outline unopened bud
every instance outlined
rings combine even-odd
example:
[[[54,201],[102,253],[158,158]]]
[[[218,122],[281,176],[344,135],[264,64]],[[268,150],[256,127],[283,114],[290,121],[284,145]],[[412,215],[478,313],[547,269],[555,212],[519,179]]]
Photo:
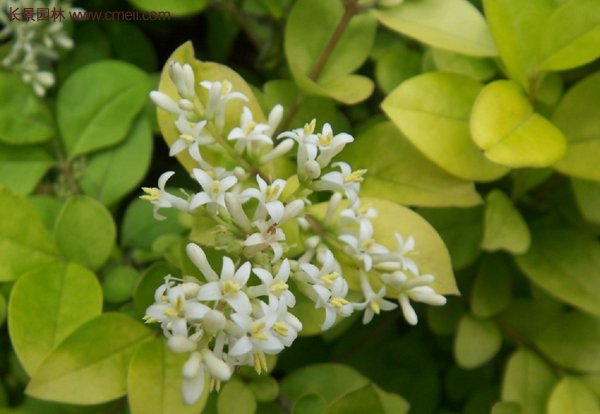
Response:
[[[298,199],[293,201],[285,206],[283,215],[280,221],[280,224],[288,220],[296,217],[303,211],[304,207],[304,202]]]
[[[222,312],[214,310],[210,310],[204,315],[203,322],[203,326],[206,332],[212,335],[221,330],[225,328],[226,323],[226,319]]]
[[[180,99],[178,103],[179,108],[182,110],[186,111],[190,111],[194,110],[194,106],[192,102],[190,100],[186,99]]]
[[[197,376],[200,370],[201,366],[201,355],[197,352],[193,352],[190,357],[185,363],[182,369],[182,375],[184,378],[191,379]]]
[[[321,174],[321,168],[317,162],[313,160],[309,160],[304,164],[303,169],[304,175],[310,179],[314,180],[314,179],[318,178]]]
[[[294,144],[294,141],[290,139],[287,139],[283,141],[269,152],[263,156],[262,156],[260,160],[260,164],[264,164],[269,162],[285,154],[290,151]]]
[[[208,370],[212,377],[220,381],[226,381],[230,379],[232,372],[231,368],[221,359],[216,357],[213,352],[208,349],[204,349],[202,352],[202,356]]]
[[[202,273],[208,281],[215,281],[219,280],[219,276],[216,273],[211,267],[209,263],[203,250],[197,245],[193,243],[189,243],[186,247],[187,254],[190,259]]]
[[[161,92],[157,91],[151,91],[150,96],[151,100],[159,107],[164,110],[175,114],[179,114],[182,112],[177,104],[172,98],[165,94]]]
[[[167,344],[170,350],[175,353],[183,353],[190,352],[196,349],[196,343],[188,338],[184,336],[180,335],[175,335],[168,338]]]
[[[241,203],[238,196],[236,194],[227,192],[224,196],[225,203],[228,211],[235,223],[247,233],[252,233],[252,227],[250,222],[247,216],[244,211]]]

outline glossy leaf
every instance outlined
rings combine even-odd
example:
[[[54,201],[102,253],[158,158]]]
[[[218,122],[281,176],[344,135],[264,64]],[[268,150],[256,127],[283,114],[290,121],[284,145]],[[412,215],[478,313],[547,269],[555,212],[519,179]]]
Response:
[[[527,350],[523,349],[518,349],[510,358],[504,374],[504,378],[502,388],[502,400],[519,403],[523,413],[534,414],[546,414],[546,407],[548,398],[557,380],[555,375],[547,365],[534,354]]]
[[[593,237],[571,229],[549,227],[551,228],[542,228],[532,232],[533,239],[531,247],[527,253],[517,257],[517,263],[528,278],[555,297],[578,308],[600,317],[600,279],[589,276],[595,274],[600,267],[600,243]]]
[[[22,198],[15,195],[5,188],[0,187],[0,229],[0,269],[0,281],[14,280],[27,271],[41,265],[46,265],[57,260],[57,249],[41,218],[30,204]]]
[[[32,192],[54,162],[47,152],[38,147],[14,146],[0,143],[0,183],[3,184],[13,192],[20,195],[26,195]]]
[[[366,386],[351,392],[333,402],[324,410],[323,414],[337,414],[364,413],[383,414],[385,413],[374,387],[370,385],[366,385]]]
[[[217,405],[217,410],[219,414],[254,414],[256,411],[256,400],[253,394],[247,386],[242,382],[238,380],[231,380],[224,385],[222,390],[219,393]]]
[[[88,270],[75,263],[54,263],[28,272],[16,282],[11,295],[9,321],[11,341],[22,365],[30,375],[34,374],[45,358],[59,343],[81,325],[101,313],[102,307],[102,292],[96,276]]]
[[[565,138],[560,130],[554,124],[535,112],[527,99],[518,85],[512,81],[500,80],[492,83],[483,88],[473,107],[470,126],[474,142],[483,150],[486,157],[492,161],[514,168],[521,167],[542,167],[552,165],[564,156],[567,148]]]
[[[62,254],[68,258],[94,270],[100,267],[108,258],[114,245],[116,236],[115,224],[109,211],[94,199],[87,196],[77,196],[69,199],[64,205],[57,219],[54,231],[54,238]]]
[[[322,397],[315,393],[308,393],[299,398],[293,405],[292,414],[322,414],[326,406],[326,402]]]
[[[555,165],[556,170],[568,175],[584,179],[600,181],[600,168],[598,168],[598,160],[600,156],[600,119],[597,115],[596,105],[600,97],[600,71],[585,78],[576,84],[567,92],[554,113],[553,120],[564,133],[569,143],[566,156]]]
[[[389,93],[402,82],[420,73],[422,55],[418,51],[399,44],[394,44],[394,46],[385,51],[376,57],[375,64],[375,77],[378,87],[385,93]]]
[[[132,414],[169,414],[175,412],[179,414],[195,414],[201,412],[206,402],[209,392],[208,380],[204,391],[198,401],[192,405],[185,405],[181,392],[181,384],[182,380],[181,369],[187,358],[186,354],[176,354],[168,349],[164,340],[160,337],[141,345],[131,360],[127,376],[127,392],[130,410]]]
[[[50,110],[33,91],[30,85],[23,83],[17,74],[12,73],[2,70],[0,74],[0,141],[10,144],[32,144],[47,141],[55,135],[54,124]]]
[[[103,275],[102,285],[102,289],[105,301],[109,303],[119,304],[128,300],[132,297],[135,288],[140,280],[140,275],[133,267],[127,266],[117,266],[112,268]]]
[[[228,67],[218,63],[201,61],[195,58],[193,44],[188,41],[179,47],[171,54],[162,70],[158,90],[175,99],[180,99],[177,90],[169,75],[169,62],[177,61],[181,64],[190,64],[194,72],[196,84],[196,93],[202,97],[207,97],[207,90],[198,84],[203,80],[218,81],[227,80],[232,83],[232,89],[245,95],[249,101],[245,102],[234,100],[228,103],[225,120],[225,130],[229,129],[235,126],[239,126],[240,116],[243,106],[247,106],[252,111],[254,120],[258,122],[263,122],[265,118],[258,102],[251,89],[244,79]],[[179,138],[180,133],[174,123],[178,117],[157,107],[157,115],[159,127],[165,141],[169,145]],[[177,155],[177,158],[189,172],[198,165],[185,151]]]
[[[569,0],[556,9],[549,18],[541,39],[540,66],[543,70],[564,70],[588,63],[600,56],[600,15],[598,11],[598,4],[596,0]]]
[[[511,298],[511,292],[512,276],[514,272],[507,258],[501,255],[490,255],[483,258],[475,280],[473,286],[471,301],[471,309],[474,315],[483,318],[488,318],[494,316],[503,310],[509,305]]]
[[[133,65],[117,61],[102,61],[85,66],[70,76],[60,89],[57,104],[57,116],[62,142],[70,159],[88,153],[117,144],[125,139],[136,116],[141,110],[147,99],[150,83],[148,75]]]
[[[489,79],[496,73],[497,69],[493,62],[488,59],[466,56],[458,53],[436,48],[432,48],[432,55],[433,61],[438,70],[446,72],[451,72],[467,76],[479,81],[484,81]]]
[[[471,139],[468,122],[473,104],[482,87],[478,82],[468,77],[450,73],[434,72],[420,75],[403,83],[390,94],[382,103],[383,110],[413,144],[419,150],[428,158],[443,169],[464,180],[487,181],[495,180],[508,172],[507,168],[489,161],[481,152]]]
[[[586,372],[600,371],[600,319],[578,312],[569,312],[561,315],[536,336],[535,343],[543,352],[559,365],[571,370]],[[566,342],[565,338],[570,338]]]
[[[502,249],[512,253],[518,254],[523,253],[529,248],[531,241],[529,230],[525,221],[510,199],[500,190],[496,189],[489,193],[486,199],[484,234],[481,246],[485,250],[492,251]]]
[[[467,55],[480,56],[497,56],[497,51],[484,18],[476,8],[466,0],[422,0],[420,1],[406,1],[395,7],[383,8],[373,12],[381,23],[391,29],[433,46]]]
[[[106,205],[111,205],[119,200],[138,185],[145,175],[149,166],[152,153],[152,134],[148,120],[144,117],[140,117],[134,123],[124,141],[117,146],[91,155],[87,161],[86,166],[80,179],[80,184],[84,192]]]
[[[468,369],[472,369],[480,366],[484,364],[494,357],[499,350],[502,343],[502,335],[499,328],[494,321],[484,319],[480,319],[470,315],[466,315],[462,317],[457,330],[454,345],[454,355],[459,366]]]
[[[596,414],[600,413],[600,407],[597,398],[590,389],[585,386],[581,381],[571,377],[565,377],[557,384],[552,393],[548,402],[548,414]]]
[[[518,0],[483,0],[485,14],[489,24],[494,41],[497,47],[502,61],[509,76],[524,88],[528,89],[538,76],[539,56],[539,47],[543,30],[547,26],[548,20],[555,8],[555,2],[551,0],[529,0],[525,2]]]
[[[352,17],[348,25],[342,33],[331,52],[325,51],[344,13],[344,8],[341,1],[335,0],[324,2],[317,0],[298,0],[290,12],[286,27],[284,49],[290,69],[300,88],[309,93],[328,96],[348,104],[359,102],[369,96],[373,89],[373,84],[369,79],[361,76],[347,76],[362,65],[369,55],[375,35],[376,23],[372,17],[364,14]],[[324,65],[320,67],[323,53],[330,53]]]
[[[208,0],[179,0],[175,2],[168,0],[129,0],[129,2],[139,9],[149,12],[168,12],[173,17],[185,16],[197,13],[203,10],[208,5]]]
[[[480,204],[481,199],[475,189],[473,184],[456,178],[442,170],[422,155],[397,129],[391,122],[377,124],[359,135],[353,143],[347,146],[341,157],[355,168],[368,168],[368,175],[361,188],[361,195],[366,196],[379,196],[402,204],[411,205],[437,207],[455,206],[464,207]],[[380,150],[385,147],[385,151]]]
[[[138,346],[152,337],[152,332],[142,324],[124,315],[115,313],[104,313],[78,328],[54,349],[35,372],[26,390],[28,395],[38,398],[75,404],[96,404],[125,396],[128,365]]]

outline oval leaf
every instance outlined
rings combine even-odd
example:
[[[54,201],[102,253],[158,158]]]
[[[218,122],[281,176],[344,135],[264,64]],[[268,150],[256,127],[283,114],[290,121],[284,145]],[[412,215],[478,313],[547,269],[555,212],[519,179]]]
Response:
[[[471,139],[468,122],[473,104],[482,87],[478,82],[468,77],[456,74],[437,72],[432,72],[415,77],[403,83],[390,94],[382,103],[383,110],[408,138],[424,155],[446,171],[465,180],[488,181],[495,180],[508,172],[507,168],[491,162],[484,156]]]
[[[458,179],[438,167],[421,154],[398,130],[391,122],[377,124],[360,135],[355,142],[348,146],[344,151],[342,157],[355,168],[368,168],[368,176],[361,188],[361,193],[365,196],[379,196],[401,204],[436,207],[458,206],[465,207],[479,204],[481,200],[472,183]],[[380,148],[385,148],[384,153]]]
[[[500,190],[495,189],[489,193],[486,201],[484,234],[481,246],[484,250],[492,251],[502,249],[512,253],[518,254],[523,253],[529,248],[531,240],[529,230],[525,221],[510,199]]]
[[[577,379],[569,377],[565,377],[558,383],[552,392],[548,404],[548,409],[547,414],[596,414],[600,413],[600,407],[596,397],[589,388]]]
[[[0,236],[0,281],[7,281],[15,279],[27,271],[41,265],[46,265],[57,260],[57,249],[41,218],[31,205],[25,200],[13,194],[8,190],[0,186]]]
[[[595,275],[600,267],[600,244],[594,237],[584,234],[579,231],[563,228],[541,228],[532,233],[533,238],[531,247],[527,253],[517,257],[517,263],[528,278],[554,296],[567,303],[600,317],[600,278],[589,275]]]
[[[217,407],[218,414],[253,414],[256,412],[257,404],[256,400],[252,392],[244,383],[238,380],[231,380],[224,385],[218,396]]]
[[[56,221],[54,232],[54,238],[61,252],[68,258],[94,270],[100,267],[108,258],[114,245],[116,236],[116,228],[111,214],[107,209],[91,197],[85,196],[77,196],[69,199],[64,205]]]
[[[127,392],[130,410],[132,414],[167,414],[171,413],[186,414],[200,413],[205,405],[209,392],[209,383],[207,380],[205,390],[194,405],[186,405],[183,400],[181,388],[182,377],[181,370],[187,356],[183,354],[175,354],[167,348],[164,340],[156,339],[140,346],[132,358],[127,377]]]
[[[502,343],[502,335],[497,325],[492,320],[479,319],[469,315],[464,315],[461,319],[456,334],[454,345],[454,355],[459,366],[468,369],[472,369],[480,366],[484,364],[494,357],[499,350]]]
[[[32,192],[54,162],[47,152],[40,148],[25,146],[13,146],[0,143],[0,183],[5,185],[18,195],[26,195]]]
[[[494,162],[514,168],[530,166],[535,167],[542,167],[552,165],[565,155],[566,149],[566,142],[562,133],[554,124],[535,112],[517,84],[511,81],[501,80],[490,83],[482,89],[473,107],[470,126],[474,142],[484,151],[486,157]]]
[[[63,144],[70,159],[74,157],[114,145],[124,140],[137,114],[141,111],[147,99],[150,88],[150,81],[146,73],[134,66],[123,62],[107,60],[87,65],[70,76],[59,91],[57,106],[57,116]]]
[[[122,314],[112,313],[105,313],[91,320],[76,330],[51,352],[34,374],[26,390],[27,394],[36,398],[74,404],[96,404],[112,400],[124,396],[126,392],[127,369],[131,358],[139,345],[152,337],[152,332],[143,325]]]
[[[68,335],[85,322],[100,314],[102,309],[102,291],[95,275],[80,265],[73,263],[55,263],[47,266],[39,267],[27,273],[17,281],[11,293],[9,323],[11,341],[22,365],[30,375],[34,373],[48,354]],[[32,340],[32,332],[35,332],[35,340]]]
[[[468,55],[481,56],[497,56],[497,51],[484,18],[474,5],[465,0],[421,0],[419,1],[406,1],[395,7],[384,8],[373,12],[381,23],[389,28],[433,46]]]

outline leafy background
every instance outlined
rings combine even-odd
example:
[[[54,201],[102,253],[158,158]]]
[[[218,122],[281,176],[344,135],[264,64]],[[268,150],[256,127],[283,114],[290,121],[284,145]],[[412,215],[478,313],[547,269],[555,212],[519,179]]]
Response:
[[[87,10],[170,10],[174,20],[157,22],[72,22],[72,33],[76,46],[55,65],[59,85],[42,101],[12,73],[0,71],[0,405],[0,413],[355,413],[600,413],[600,110],[600,3],[596,0],[409,0],[389,8],[375,1],[265,0],[135,0],[81,1],[75,4]],[[410,329],[397,312],[383,315],[366,327],[353,317],[322,336],[304,336],[280,356],[268,377],[243,370],[218,393],[201,399],[195,407],[182,406],[179,393],[179,357],[171,355],[140,319],[164,273],[194,272],[182,251],[193,223],[171,212],[163,223],[153,220],[150,206],[138,199],[140,185],[153,186],[160,172],[176,168],[184,178],[184,170],[168,157],[147,92],[157,87],[160,68],[174,49],[191,39],[198,59],[226,63],[249,81],[265,112],[278,102],[287,107],[283,128],[299,127],[314,117],[358,138],[339,158],[369,171],[362,193],[412,207],[434,227],[446,243],[461,294],[440,308],[418,308],[421,324]],[[315,316],[305,304],[305,320]],[[381,220],[395,221],[394,214],[384,214]],[[190,186],[183,178],[175,186]]]

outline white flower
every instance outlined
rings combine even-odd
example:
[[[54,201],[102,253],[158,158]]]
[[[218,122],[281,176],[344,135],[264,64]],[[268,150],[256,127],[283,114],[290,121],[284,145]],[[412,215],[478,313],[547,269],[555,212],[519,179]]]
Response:
[[[285,347],[289,347],[298,336],[298,332],[302,330],[302,324],[298,318],[289,312],[287,306],[281,302],[274,302],[267,304],[263,302],[260,302],[261,309],[264,314],[276,314],[276,319],[272,327],[272,332],[275,336]]]
[[[310,123],[306,124],[303,128],[299,128],[294,130],[281,133],[277,139],[288,138],[298,143],[297,160],[297,171],[300,178],[313,180],[319,177],[321,173],[321,168],[316,160],[318,152],[317,141],[317,136],[313,133],[316,125],[316,121],[314,118]]]
[[[348,291],[348,285],[345,279],[338,277],[331,283],[331,287],[330,289],[322,285],[314,285],[313,288],[317,295],[316,308],[324,308],[326,313],[324,322],[321,326],[322,331],[328,329],[335,323],[336,317],[338,314],[344,317],[350,316],[354,308],[352,304],[347,300],[345,298]]]
[[[370,322],[375,314],[379,314],[381,310],[388,311],[397,308],[397,305],[390,301],[384,299],[387,290],[383,286],[376,294],[373,290],[368,280],[367,275],[363,272],[361,272],[360,279],[362,292],[365,297],[365,302],[357,306],[358,309],[364,309],[365,311],[362,321],[364,325]]]
[[[272,248],[274,256],[271,262],[275,262],[280,259],[283,253],[283,248],[279,242],[285,240],[285,233],[281,230],[275,222],[260,220],[253,223],[255,227],[260,231],[255,233],[254,233],[247,237],[243,244],[247,247],[247,252],[250,256],[259,251],[264,250],[267,246]]]
[[[257,174],[256,178],[259,188],[260,189],[252,188],[247,189],[242,192],[243,197],[248,197],[257,199],[259,202],[259,207],[255,215],[256,219],[263,219],[265,216],[261,213],[266,210],[275,223],[279,223],[283,216],[284,212],[284,204],[278,200],[285,187],[286,183],[283,179],[277,179],[269,185]]]
[[[176,126],[180,133],[179,137],[172,145],[170,149],[169,155],[174,156],[187,149],[191,157],[198,162],[203,162],[199,149],[200,145],[208,145],[214,143],[214,139],[212,136],[203,134],[203,130],[207,122],[208,121],[201,121],[194,124],[189,121],[185,116],[180,115],[175,123]]]
[[[312,284],[320,284],[330,288],[333,282],[337,279],[341,277],[340,273],[337,271],[338,267],[333,254],[329,249],[324,251],[322,259],[322,266],[320,269],[312,263],[300,263],[300,268],[308,278],[306,281]]]
[[[364,222],[360,222],[358,236],[347,234],[340,235],[339,239],[347,244],[347,252],[363,262],[364,270],[367,271],[371,270],[373,263],[372,255],[385,254],[389,252],[388,249],[376,242],[373,237],[373,230],[372,225],[368,222],[362,221]]]
[[[338,162],[333,164],[334,167],[339,167],[341,171],[334,171],[327,173],[321,177],[321,179],[313,183],[313,188],[318,191],[344,191],[351,205],[354,205],[358,200],[358,193],[360,189],[360,184],[363,180],[363,175],[367,172],[363,169],[352,171],[351,167],[346,162]]]
[[[237,183],[237,179],[234,175],[227,176],[221,179],[215,179],[208,173],[200,169],[193,169],[193,175],[205,191],[200,192],[193,196],[190,202],[190,210],[193,210],[205,204],[212,205],[218,205],[226,208],[224,198],[224,194]]]
[[[334,136],[330,124],[325,123],[321,133],[317,134],[317,143],[319,150],[319,155],[316,160],[322,168],[326,167],[336,155],[342,151],[346,144],[353,142],[354,138],[350,135],[346,133],[340,133]]]
[[[240,121],[240,127],[233,128],[228,135],[228,140],[237,141],[234,148],[240,154],[244,152],[244,150],[249,150],[253,144],[261,143],[267,145],[272,145],[273,143],[269,133],[271,129],[269,125],[261,123],[256,123],[253,119],[253,115],[248,107],[244,106]]]
[[[158,183],[158,188],[150,188],[146,187],[142,188],[146,194],[139,198],[150,201],[154,205],[153,214],[156,220],[163,220],[167,218],[157,213],[160,208],[169,208],[173,207],[182,211],[189,211],[189,204],[187,201],[166,192],[165,187],[169,178],[175,174],[173,171],[163,173],[159,178]]]
[[[269,303],[274,303],[279,302],[288,307],[292,307],[296,305],[296,300],[287,283],[290,275],[290,265],[288,259],[284,259],[281,264],[275,277],[273,277],[272,273],[264,269],[258,268],[253,268],[253,273],[261,280],[262,284],[252,288],[251,292],[257,296],[268,295],[269,299]]]
[[[194,87],[195,83],[195,79],[192,67],[188,64],[181,65],[179,62],[172,62],[169,67],[169,74],[179,93],[182,97],[191,100],[195,97],[195,91]]]
[[[225,108],[228,102],[234,99],[239,99],[247,102],[248,98],[242,93],[232,91],[232,84],[226,80],[221,81],[202,81],[200,85],[208,90],[208,98],[205,107],[205,111],[204,115],[207,120],[214,120],[219,131],[223,128],[225,121]]]
[[[192,406],[199,398],[204,390],[205,384],[205,366],[202,362],[201,354],[197,352],[193,352],[182,368],[182,393],[185,403]]]
[[[200,286],[197,297],[198,301],[216,301],[225,300],[236,312],[245,313],[250,313],[252,308],[248,297],[244,290],[250,275],[251,267],[250,263],[246,262],[239,267],[236,272],[234,263],[230,258],[225,256],[223,262],[220,278],[218,281],[212,281]]]

